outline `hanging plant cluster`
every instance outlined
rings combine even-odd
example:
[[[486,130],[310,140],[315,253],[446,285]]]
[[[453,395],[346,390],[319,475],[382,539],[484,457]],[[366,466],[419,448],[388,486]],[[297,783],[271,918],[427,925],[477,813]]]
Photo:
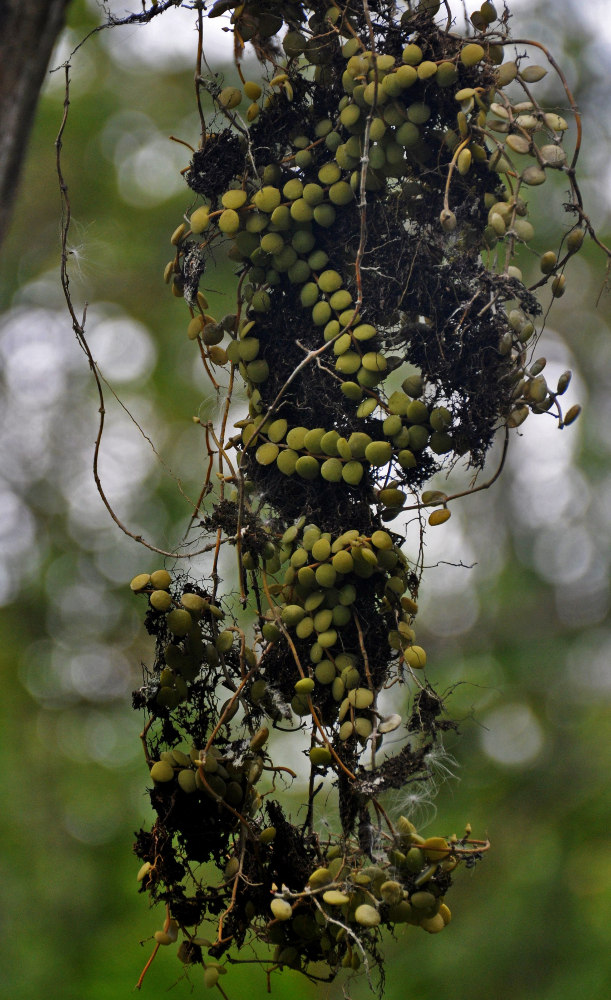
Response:
[[[477,474],[497,436],[502,466],[511,430],[537,414],[567,426],[579,412],[560,408],[570,373],[551,388],[533,354],[543,294],[563,295],[566,263],[592,228],[583,213],[574,169],[578,150],[565,148],[580,120],[561,72],[542,45],[544,62],[557,71],[572,121],[538,102],[535,86],[548,70],[527,58],[532,41],[509,50],[508,16],[484,1],[462,36],[439,1],[219,2],[193,5],[200,25],[196,91],[203,132],[184,177],[192,192],[189,213],[170,238],[174,251],[164,276],[185,314],[186,331],[216,392],[226,383],[220,426],[201,425],[209,457],[207,478],[191,523],[209,533],[212,569],[205,580],[176,568],[137,575],[130,587],[148,603],[145,625],[156,642],[155,660],[133,702],[147,716],[142,737],[156,822],[137,836],[141,890],[165,906],[166,920],[155,934],[155,949],[176,942],[182,963],[202,967],[205,985],[225,991],[223,976],[235,962],[255,960],[268,972],[286,967],[328,981],[342,969],[382,972],[381,931],[439,933],[451,921],[448,896],[456,868],[476,864],[488,844],[447,830],[421,834],[409,817],[388,815],[383,793],[425,783],[450,721],[426,671],[427,656],[415,633],[424,532],[446,522],[458,497],[488,486],[490,481],[451,496],[431,487],[431,477],[462,459]],[[538,246],[528,209],[551,174],[562,172],[573,219],[556,252]],[[201,71],[208,19],[222,17],[234,36],[238,86]],[[235,264],[235,310],[215,318],[200,285],[210,259],[226,253]],[[285,730],[309,767],[307,779],[273,757],[272,727]],[[336,797],[338,824],[321,835],[317,815],[318,794]],[[220,553],[234,546],[239,584],[224,590],[218,571]],[[528,288],[517,264],[526,253],[540,258],[540,277]],[[248,416],[231,425],[230,404],[238,387],[248,395]],[[244,79],[241,60],[247,42],[259,58],[259,79]],[[404,550],[406,519],[419,524],[420,552]],[[154,4],[140,19],[164,14],[167,4]],[[204,92],[214,111],[204,116]],[[291,781],[304,779],[300,797]]]

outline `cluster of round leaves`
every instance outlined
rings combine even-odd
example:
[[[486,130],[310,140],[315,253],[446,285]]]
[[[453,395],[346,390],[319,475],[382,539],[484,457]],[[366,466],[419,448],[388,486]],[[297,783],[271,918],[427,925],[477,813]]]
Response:
[[[270,359],[261,356],[256,319],[272,309],[273,287],[287,283],[301,288],[299,298],[325,343],[332,342],[333,362],[345,401],[356,403],[356,419],[367,419],[381,403],[382,415],[397,416],[385,399],[383,384],[397,363],[384,346],[384,331],[365,321],[355,307],[354,294],[319,242],[318,233],[336,224],[338,212],[353,211],[361,180],[361,161],[366,139],[368,166],[365,188],[384,196],[398,179],[413,174],[415,164],[426,162],[440,141],[454,153],[449,169],[462,176],[484,168],[499,177],[497,191],[484,194],[488,222],[481,235],[483,249],[492,249],[500,240],[506,245],[505,274],[521,281],[521,271],[509,262],[517,244],[529,243],[535,235],[520,190],[543,182],[546,169],[565,169],[567,160],[561,143],[568,125],[556,112],[543,111],[536,103],[508,98],[505,88],[516,81],[531,98],[529,88],[546,74],[542,67],[503,61],[503,46],[486,41],[459,44],[452,59],[431,60],[419,44],[410,41],[399,54],[371,53],[350,30],[341,50],[347,65],[340,80],[344,95],[338,103],[336,118],[321,117],[310,134],[295,135],[281,162],[268,164],[255,176],[237,178],[221,197],[219,207],[200,206],[173,236],[178,255],[166,270],[166,278],[181,282],[180,254],[195,236],[208,245],[221,235],[232,240],[230,255],[248,267],[248,282],[242,291],[249,306],[249,318],[228,331],[233,338],[225,350],[218,346],[227,330],[205,312],[205,299],[189,325],[188,336],[202,339],[214,363],[235,363],[249,386],[254,414],[264,412],[260,392],[270,373]],[[319,473],[356,485],[358,466],[340,467],[343,458],[332,453],[320,463],[290,446],[260,447],[257,459],[264,465],[276,461],[280,471],[313,479]],[[523,366],[524,346],[535,331],[533,318],[521,307],[508,310],[508,330],[499,339],[499,354],[511,356],[518,383],[529,380]],[[530,413],[550,409],[558,393],[544,392],[541,379],[528,385],[509,418],[514,427]],[[289,68],[300,56],[321,71],[325,61],[304,35],[289,31],[284,44]],[[276,73],[265,93],[259,84],[247,80],[243,91],[266,108],[291,86],[289,73]],[[431,87],[450,93],[457,108],[455,127],[440,132],[434,99],[424,100]],[[405,426],[394,454],[403,470],[415,465],[414,453],[423,448],[419,429],[407,443]],[[433,427],[429,447],[434,454],[463,453],[463,442],[455,443],[445,427],[438,431]],[[541,261],[544,274],[552,276],[553,295],[562,295],[566,280],[554,252],[547,251]],[[219,105],[229,114],[238,110],[243,96],[240,88],[228,87],[219,93]],[[473,22],[483,33],[497,16],[491,4]],[[448,206],[439,216],[443,230],[453,233],[457,218]],[[584,232],[575,229],[566,241],[569,255],[580,247]],[[329,23],[338,24],[339,7],[324,12]],[[246,5],[257,35],[258,7]],[[469,87],[462,86],[464,71],[475,74]],[[520,156],[537,162],[520,170]],[[388,441],[371,450],[387,455]],[[514,316],[523,316],[520,330],[515,327]],[[264,37],[271,26],[265,14]]]
[[[219,630],[225,614],[215,603],[190,590],[185,590],[176,595],[171,592],[172,576],[163,568],[150,574],[142,573],[133,578],[130,585],[132,592],[148,596],[152,630],[167,636],[168,641],[163,644],[159,667],[159,675],[153,698],[149,698],[149,708],[171,710],[188,701],[191,687],[204,665],[214,669],[219,666],[219,658],[231,648],[235,634],[229,630]]]
[[[200,793],[217,802],[225,803],[247,816],[254,815],[260,806],[261,801],[254,788],[263,773],[264,760],[259,752],[267,740],[269,731],[263,726],[249,741],[241,740],[226,745],[221,749],[213,744],[203,751],[193,747],[186,753],[177,748],[161,752],[158,760],[151,762],[150,776],[156,785],[163,787],[166,792],[178,789],[186,795]]]
[[[355,431],[345,438],[336,429],[291,427],[285,418],[272,419],[261,415],[240,422],[242,447],[253,449],[256,462],[262,466],[274,465],[286,476],[294,475],[305,480],[315,480],[319,475],[328,482],[359,486],[366,468],[382,469],[392,463],[396,469],[406,471],[418,467],[418,456],[426,449],[438,456],[453,450],[454,444],[451,434],[452,416],[447,407],[427,405],[421,398],[423,383],[419,376],[408,376],[403,382],[401,388],[390,394],[383,409],[385,415],[380,427],[382,437],[376,439],[364,431]],[[378,408],[378,398],[372,394],[358,405],[356,417],[368,417]],[[343,382],[342,390],[348,399],[358,399],[362,389],[354,382]],[[362,365],[380,363],[381,355],[373,354],[361,357]],[[361,323],[354,331],[357,337],[360,329],[369,326]]]
[[[542,373],[548,363],[545,358],[536,359],[532,364],[516,364],[512,377],[514,385],[512,394],[515,404],[506,422],[509,427],[519,427],[531,412],[536,414],[547,412],[567,390],[572,376],[570,371],[563,372],[557,381],[556,388],[551,389]],[[509,323],[510,329],[503,337],[499,346],[499,350],[506,353],[512,350],[520,350],[531,338],[534,332],[533,323],[521,309],[514,309],[509,312]],[[562,426],[569,426],[578,416],[582,408],[577,403],[567,410],[562,419]]]
[[[462,39],[434,26],[437,0],[410,3],[401,18],[386,0],[347,4],[216,0],[207,16],[231,15],[237,53],[248,39],[267,70],[266,81],[208,87],[226,130],[204,136],[186,178],[202,200],[173,234],[174,255],[164,278],[191,309],[187,333],[213,365],[232,365],[249,391],[249,414],[230,443],[240,450],[235,509],[251,517],[251,486],[263,496],[273,519],[249,549],[249,531],[240,532],[240,572],[250,571],[260,619],[252,650],[236,626],[219,631],[222,612],[202,593],[173,594],[153,574],[132,587],[148,595],[154,624],[161,620],[160,676],[151,707],[165,722],[181,715],[187,735],[197,713],[189,695],[202,676],[240,691],[208,719],[215,739],[205,753],[168,750],[150,756],[161,824],[166,794],[181,800],[216,799],[219,809],[241,818],[222,884],[240,944],[247,924],[276,947],[275,963],[305,970],[310,961],[326,961],[331,973],[374,955],[379,927],[412,922],[435,934],[450,920],[444,897],[465,845],[436,837],[425,839],[403,817],[387,848],[375,846],[375,862],[352,844],[355,823],[367,826],[369,802],[358,761],[366,745],[373,761],[369,786],[399,787],[419,770],[409,745],[393,759],[393,783],[386,785],[374,752],[403,719],[377,713],[377,697],[382,687],[427,663],[414,631],[417,587],[398,537],[382,527],[406,505],[406,493],[444,463],[467,452],[480,464],[497,425],[517,426],[529,413],[549,411],[569,384],[567,372],[553,391],[541,374],[546,361],[526,362],[539,306],[521,279],[519,248],[531,250],[535,236],[526,195],[554,172],[571,170],[563,144],[569,125],[559,114],[540,108],[529,89],[546,74],[542,68],[504,60],[505,24],[488,1],[471,17],[476,36]],[[283,832],[296,852],[294,882],[285,887],[273,826],[263,828],[254,814],[262,798],[254,789],[262,759],[247,740],[218,742],[215,734],[241,705],[250,734],[273,703],[276,691],[310,732],[311,777],[333,768],[340,787],[342,834],[323,848],[314,836],[309,844],[288,823]],[[216,321],[198,287],[209,254],[225,246],[240,275],[236,312]],[[565,260],[580,247],[584,233],[576,228],[567,238],[565,256],[543,252],[540,270],[556,298],[563,293]],[[428,522],[441,525],[449,516],[444,494],[425,490],[420,503],[436,507]],[[269,897],[243,901],[247,886],[274,893],[269,920]],[[306,350],[321,360],[298,374]],[[216,986],[220,969],[206,966],[206,985]],[[300,489],[308,515],[294,523]],[[422,743],[435,735],[420,721]],[[243,880],[245,858],[256,859]],[[391,245],[402,248],[396,268]]]
[[[259,812],[267,792],[259,793],[256,788],[267,765],[265,747],[270,731],[262,726],[248,739],[217,738],[203,749],[174,746],[149,759],[152,796],[162,813],[194,814],[204,806],[211,837],[210,803],[216,803],[217,821],[224,837],[236,836],[234,849],[226,860],[219,889],[210,889],[215,899],[239,899],[244,918],[258,939],[274,947],[271,966],[307,970],[310,962],[326,961],[332,976],[342,968],[357,969],[374,947],[381,929],[407,923],[437,934],[451,919],[444,899],[450,873],[463,857],[474,854],[466,839],[421,836],[407,819],[400,817],[394,839],[373,864],[354,841],[331,844],[300,884],[280,888],[271,881],[276,828],[262,823]],[[353,581],[379,576],[381,600],[397,604],[406,620],[416,609],[414,602],[401,596],[403,559],[387,532],[380,530],[367,539],[350,530],[333,542],[314,526],[301,524],[286,530],[273,556],[271,544],[265,553],[267,571],[276,572],[287,563],[284,586],[276,592],[273,620],[296,634],[306,605],[315,613],[335,591],[340,601],[332,607],[350,607],[355,595]],[[151,614],[164,616],[173,641],[163,647],[163,657],[173,662],[176,679],[192,678],[198,657],[202,668],[229,650],[233,636],[229,629],[218,633],[214,643],[196,653],[191,641],[198,630],[219,621],[219,613],[210,615],[211,601],[194,602],[182,587],[180,597],[169,602],[172,579],[165,569],[133,578],[132,592],[148,596]],[[398,728],[402,719],[395,715],[381,721],[371,709],[375,697],[370,688],[360,686],[355,657],[335,655],[331,644],[321,648],[321,658],[311,646],[312,676],[296,681],[296,700],[311,695],[315,684],[332,685],[335,696],[345,693],[338,710],[339,741],[346,741],[354,734],[364,743],[371,734],[373,717],[379,737]],[[214,941],[204,936],[206,923],[168,916],[163,927],[153,934],[156,946],[178,945],[177,956],[183,964],[202,963],[205,986],[214,987],[227,968],[216,957]],[[266,909],[249,900],[248,882],[244,884],[239,845],[245,837],[256,846],[260,873],[272,892]],[[143,862],[137,876],[144,888],[155,891],[159,884],[161,856]],[[414,645],[412,629],[397,632],[398,643],[416,657],[413,666],[424,666],[425,652]],[[328,747],[317,743],[309,751],[311,763],[321,775],[332,760]],[[262,629],[267,648],[280,638],[279,628],[271,619]],[[326,568],[312,588],[299,571]],[[165,695],[160,708],[171,716],[181,705],[165,704]],[[249,697],[255,706],[263,692],[252,685]],[[233,711],[223,711],[225,727],[230,723]],[[306,566],[302,553],[319,564]],[[294,704],[295,712],[302,714],[302,705]],[[332,666],[334,681],[325,675]]]
[[[305,893],[278,892],[270,904],[272,919],[268,926],[268,940],[275,945],[274,961],[280,965],[305,971],[308,962],[324,959],[331,968],[358,969],[375,943],[382,927],[392,928],[399,924],[412,924],[432,934],[441,932],[451,920],[451,913],[444,900],[447,873],[456,866],[462,845],[455,837],[449,841],[442,837],[422,838],[406,817],[400,817],[395,842],[387,849],[387,858],[373,865],[361,855],[346,856],[338,846],[328,849],[324,864],[310,872]]]
[[[281,582],[270,584],[266,589],[273,602],[262,630],[264,639],[274,642],[281,638],[281,627],[308,647],[309,671],[296,679],[292,707],[299,716],[309,714],[317,685],[330,686],[334,701],[341,703],[339,723],[349,714],[339,733],[342,740],[356,734],[366,740],[374,728],[369,716],[358,725],[354,725],[354,710],[368,710],[376,698],[373,688],[363,686],[367,681],[366,667],[354,631],[357,597],[363,580],[372,580],[377,598],[377,614],[387,623],[389,647],[401,653],[405,661],[413,668],[423,668],[427,657],[422,647],[414,645],[415,635],[412,623],[418,605],[408,593],[408,574],[405,556],[387,531],[377,528],[370,537],[360,534],[358,529],[349,529],[336,538],[303,518],[285,532],[277,555],[265,564],[266,573],[284,571]]]
[[[316,867],[311,868],[301,891],[292,890],[285,886],[274,888],[266,913],[259,913],[252,903],[246,905],[246,918],[256,926],[259,938],[272,947],[271,967],[287,967],[307,973],[309,964],[324,961],[333,974],[343,968],[357,970],[373,950],[383,928],[393,929],[398,925],[413,925],[432,935],[441,932],[451,921],[451,912],[445,901],[449,875],[465,856],[475,856],[476,850],[466,835],[460,840],[456,837],[422,836],[405,816],[401,816],[384,854],[374,863],[353,844],[330,846]],[[153,934],[157,945],[175,944],[182,929],[184,937],[177,956],[186,964],[192,963],[202,948],[211,948],[213,943],[199,928],[190,932],[174,919],[168,919],[164,928]],[[224,866],[222,888],[240,881],[241,866],[238,854],[232,854]],[[227,967],[212,959],[204,962],[204,984],[209,987],[215,986]],[[270,826],[260,830],[258,844],[262,858],[267,857],[277,835],[276,827]],[[154,866],[145,861],[138,873],[138,881],[145,882],[154,875]],[[167,763],[168,770],[176,770],[188,756],[175,751],[178,759]]]

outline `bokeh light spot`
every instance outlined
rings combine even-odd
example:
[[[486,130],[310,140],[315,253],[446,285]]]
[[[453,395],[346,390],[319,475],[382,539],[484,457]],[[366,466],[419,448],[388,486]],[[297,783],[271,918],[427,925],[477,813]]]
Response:
[[[542,751],[545,740],[541,725],[528,705],[521,703],[507,705],[494,709],[484,717],[483,724],[485,728],[482,733],[481,739],[484,752],[495,762],[508,767],[525,767],[533,763]]]

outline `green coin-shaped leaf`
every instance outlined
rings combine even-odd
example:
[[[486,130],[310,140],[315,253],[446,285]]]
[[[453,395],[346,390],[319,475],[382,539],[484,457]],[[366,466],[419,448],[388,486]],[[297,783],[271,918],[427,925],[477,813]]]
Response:
[[[367,446],[371,443],[371,438],[367,433],[355,431],[351,434],[348,441],[351,451],[352,457],[359,459],[364,459]]]
[[[393,545],[392,539],[388,532],[381,530],[377,530],[372,533],[371,539],[372,543],[379,549],[391,549]]]
[[[173,780],[174,774],[174,770],[170,764],[162,760],[153,764],[153,765],[150,771],[151,778],[157,783],[165,783]]]
[[[311,552],[314,559],[319,562],[322,562],[328,559],[331,553],[331,544],[327,538],[321,537],[313,544]]]
[[[364,471],[362,464],[357,461],[349,461],[343,466],[342,473],[342,478],[348,485],[357,486],[363,477]]]
[[[166,618],[166,623],[169,631],[174,635],[181,637],[186,635],[191,629],[193,625],[193,619],[189,612],[185,609],[175,609],[170,611]]]
[[[316,665],[315,672],[316,681],[324,685],[332,684],[336,676],[336,671],[334,663],[327,659],[323,659]]]
[[[285,475],[292,475],[295,471],[296,464],[298,460],[299,456],[297,452],[289,448],[279,450],[276,460],[276,464],[280,472],[281,472]]]
[[[260,384],[266,381],[269,375],[269,367],[267,361],[262,359],[258,359],[251,362],[246,365],[246,373],[249,380],[256,384]]]
[[[485,51],[483,47],[476,43],[468,43],[461,49],[460,58],[464,66],[469,67],[474,66],[483,59],[485,55]]]
[[[278,419],[273,421],[267,429],[267,435],[271,442],[277,443],[283,440],[287,432],[288,424],[285,419]]]
[[[372,466],[379,467],[385,465],[389,462],[392,456],[392,447],[389,441],[373,441],[365,448],[365,458]]]
[[[337,576],[337,572],[333,566],[329,563],[323,563],[318,566],[315,572],[316,580],[319,586],[326,588],[330,588],[334,586]]]
[[[280,190],[274,186],[266,185],[256,192],[253,198],[253,202],[258,209],[263,213],[270,214],[279,206],[282,199]]]
[[[325,436],[326,432],[325,428],[318,427],[310,430],[305,434],[302,447],[313,453],[320,453],[322,449],[322,438]]]
[[[151,606],[156,610],[162,612],[168,611],[172,605],[173,601],[171,595],[165,590],[156,590],[152,592],[149,598]]]
[[[300,477],[306,480],[313,480],[318,476],[320,467],[317,459],[309,455],[305,455],[298,458],[295,465],[295,470]]]
[[[346,205],[354,200],[354,193],[349,183],[345,181],[341,180],[333,183],[329,189],[329,200],[335,205],[341,206]]]
[[[336,458],[330,458],[323,462],[320,468],[320,471],[322,478],[329,482],[341,482],[343,466],[340,460]]]
[[[170,575],[164,568],[153,572],[150,576],[150,585],[156,590],[166,590],[169,588],[172,579]]]
[[[305,610],[301,605],[291,604],[284,607],[281,614],[282,620],[287,626],[292,627],[296,626],[305,616]]]
[[[259,464],[264,466],[271,465],[276,459],[280,450],[276,444],[269,442],[265,442],[256,449],[255,456],[256,460]]]
[[[219,229],[224,233],[231,235],[237,233],[240,227],[240,218],[237,212],[231,209],[225,209],[222,213],[217,222]]]

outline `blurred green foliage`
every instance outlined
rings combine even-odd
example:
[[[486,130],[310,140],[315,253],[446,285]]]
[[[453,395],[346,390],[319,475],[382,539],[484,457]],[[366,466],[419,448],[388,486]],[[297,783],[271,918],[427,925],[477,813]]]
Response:
[[[611,354],[603,256],[589,240],[568,275],[568,291],[547,320],[550,331],[536,350],[559,369],[575,369],[573,398],[587,404],[583,418],[565,433],[527,423],[496,489],[466,501],[459,516],[430,543],[422,616],[419,632],[461,732],[448,738],[448,758],[438,761],[439,792],[434,804],[396,797],[392,810],[415,809],[423,826],[435,808],[448,834],[470,822],[475,836],[489,836],[494,847],[474,873],[461,872],[452,899],[454,921],[447,934],[432,938],[409,928],[388,946],[386,997],[522,1000],[604,1000],[611,980],[610,913],[609,669],[610,453]],[[126,581],[160,561],[121,534],[94,493],[90,470],[98,404],[60,296],[58,275],[60,208],[53,147],[63,111],[64,74],[52,73],[42,98],[11,232],[0,271],[0,348],[3,360],[0,449],[2,688],[0,734],[2,753],[2,995],[18,1000],[43,995],[50,1000],[103,1000],[130,996],[161,920],[138,895],[132,833],[149,818],[137,717],[129,709],[129,695],[149,650]],[[69,239],[71,286],[78,311],[88,302],[92,348],[121,398],[156,445],[158,457],[109,392],[108,439],[101,470],[119,518],[163,548],[178,543],[199,488],[204,450],[191,416],[214,418],[216,402],[197,371],[183,311],[161,282],[171,234],[190,202],[179,172],[190,154],[167,135],[195,144],[199,132],[192,91],[193,59],[182,55],[172,32],[189,36],[192,13],[168,13],[168,52],[150,26],[98,33],[74,56],[63,162],[74,219]],[[586,204],[604,240],[609,206],[608,165],[600,169],[610,123],[594,61],[608,57],[610,45],[575,3],[555,4],[554,24],[545,22],[546,4],[516,5],[515,34],[550,39],[574,87],[586,124],[582,175]],[[142,994],[185,996],[204,989],[197,967],[188,980],[169,948],[149,971]],[[103,16],[99,4],[75,0],[56,65]],[[266,996],[265,976],[247,966],[233,969],[224,982],[230,996]],[[313,988],[290,971],[273,978],[273,997],[314,996]],[[547,218],[545,204],[536,217],[538,253],[557,244],[562,218]],[[223,265],[209,275],[211,310],[226,312]],[[215,69],[227,54],[216,36],[208,54]],[[368,994],[364,980],[348,987],[354,998]],[[338,982],[324,996],[342,996]]]

